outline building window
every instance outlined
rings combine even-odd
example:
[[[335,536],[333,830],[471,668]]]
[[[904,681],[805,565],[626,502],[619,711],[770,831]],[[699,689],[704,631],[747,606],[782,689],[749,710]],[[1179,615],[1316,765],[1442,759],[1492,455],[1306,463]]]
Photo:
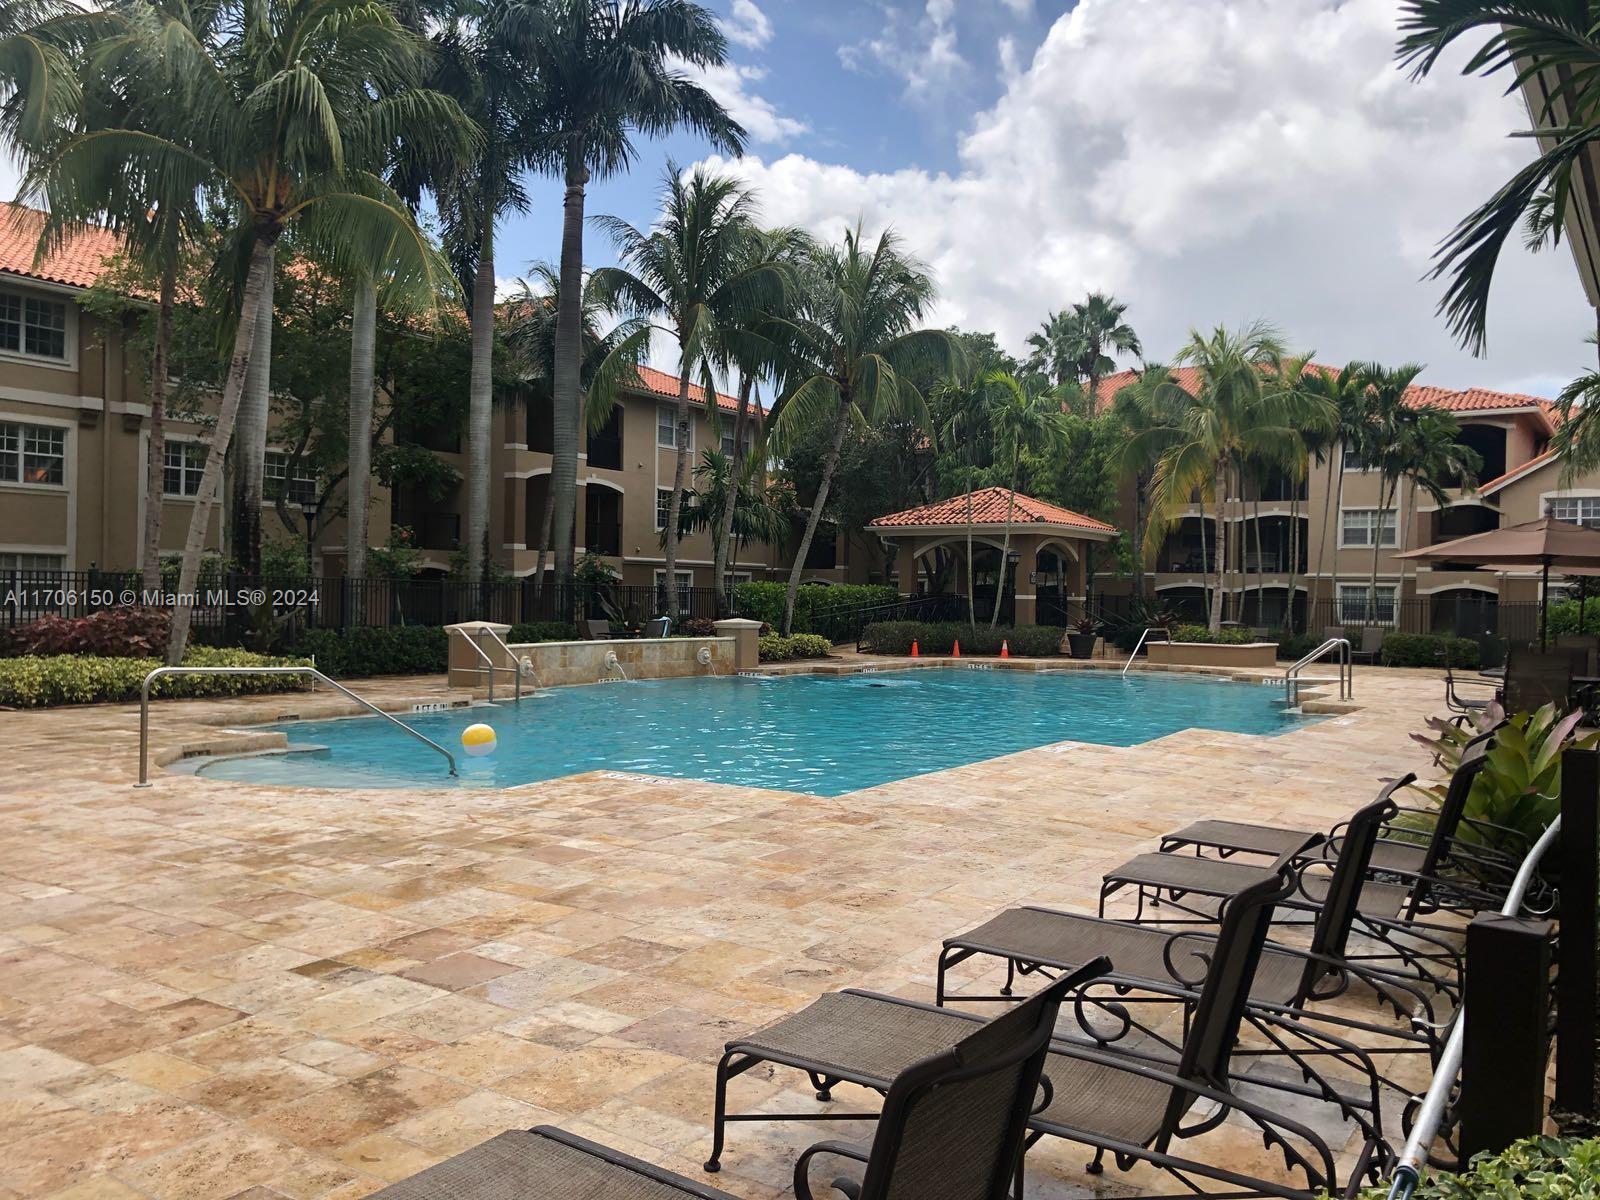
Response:
[[[0,482],[19,483],[34,485],[60,485],[64,483],[66,429],[58,426],[43,426],[13,422],[0,422]]]
[[[676,572],[677,579],[679,608],[686,613],[690,607],[693,578],[692,571],[680,570]],[[654,572],[654,582],[658,596],[663,597],[666,581],[666,573],[664,569],[657,568]]]
[[[1359,449],[1346,443],[1342,449],[1342,467],[1343,471],[1360,472],[1366,472],[1368,468],[1361,456]]]
[[[207,445],[198,442],[169,440],[164,443],[163,480],[163,494],[169,497],[192,497],[198,495],[207,455]]]
[[[11,552],[0,552],[0,573],[25,572],[59,572],[64,570],[65,560],[64,555]]]
[[[291,477],[289,477],[289,457],[282,452],[268,451],[265,456],[264,475],[264,493],[267,500],[275,500],[281,493],[287,503],[304,507],[314,506],[316,500],[318,477],[315,469],[302,463],[297,464]]]
[[[731,459],[734,454],[734,437],[730,430],[721,434],[721,452],[723,456]],[[751,452],[753,442],[751,433],[747,428],[741,441],[742,445],[742,454],[747,457]]]
[[[671,492],[671,488],[656,488],[655,526],[656,530],[660,531],[666,528],[669,515]]]
[[[1550,499],[1546,501],[1546,511],[1548,516],[1560,521],[1600,528],[1600,497]]]
[[[677,431],[676,412],[674,406],[659,403],[657,410],[657,443],[659,448],[677,449]]]
[[[66,353],[67,307],[63,302],[11,293],[0,293],[0,351],[65,361]]]
[[[725,589],[730,590],[740,585],[752,582],[752,574],[748,572],[730,572],[725,575]]]
[[[1377,584],[1375,591],[1366,584],[1347,584],[1341,583],[1338,588],[1339,616],[1341,624],[1379,623],[1393,625],[1396,618],[1396,586],[1391,584]]]
[[[1378,509],[1347,509],[1342,511],[1341,542],[1342,547],[1395,547],[1397,543],[1396,514],[1394,510],[1382,510],[1380,527]]]

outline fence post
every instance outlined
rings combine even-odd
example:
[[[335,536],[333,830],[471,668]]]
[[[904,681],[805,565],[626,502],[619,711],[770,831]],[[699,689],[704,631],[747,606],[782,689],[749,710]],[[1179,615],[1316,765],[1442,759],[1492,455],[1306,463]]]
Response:
[[[1550,941],[1554,927],[1551,922],[1483,913],[1472,920],[1467,930],[1463,1017],[1465,1024],[1460,1099],[1460,1156],[1463,1163],[1479,1152],[1499,1153],[1516,1140],[1541,1133],[1544,1119],[1544,1085],[1549,1056]]]
[[[1561,829],[1559,849],[1561,931],[1557,996],[1557,1041],[1555,1102],[1558,1107],[1591,1120],[1600,1112],[1595,1081],[1597,1024],[1597,890],[1600,886],[1600,835],[1596,835],[1600,810],[1600,750],[1566,750],[1562,756]]]

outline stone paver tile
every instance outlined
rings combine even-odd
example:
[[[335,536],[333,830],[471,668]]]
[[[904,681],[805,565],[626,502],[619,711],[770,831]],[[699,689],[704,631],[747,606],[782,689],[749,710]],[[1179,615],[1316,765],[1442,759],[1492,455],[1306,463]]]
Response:
[[[461,952],[447,955],[398,972],[401,977],[452,991],[460,991],[515,972],[518,967],[470,953]]]
[[[112,1074],[161,1091],[176,1092],[185,1087],[211,1077],[215,1072],[211,1069],[161,1051],[144,1051],[106,1064],[105,1069]]]
[[[495,1090],[555,1112],[576,1113],[646,1083],[682,1065],[684,1058],[608,1039],[602,1039],[497,1082]]]
[[[419,1114],[390,1127],[386,1132],[442,1156],[457,1154],[509,1129],[524,1129],[560,1121],[557,1114],[492,1091],[480,1090],[460,1099]]]
[[[466,1085],[405,1066],[391,1067],[289,1103],[251,1120],[253,1126],[309,1149],[331,1151],[421,1111],[453,1100],[473,1090]]]
[[[332,1157],[356,1170],[389,1182],[397,1181],[422,1171],[444,1157],[397,1138],[381,1133],[367,1136],[333,1152]]]
[[[195,1103],[230,1117],[241,1119],[269,1110],[289,1101],[337,1084],[338,1077],[283,1058],[269,1058],[231,1065],[227,1071],[176,1089],[179,1095]]]

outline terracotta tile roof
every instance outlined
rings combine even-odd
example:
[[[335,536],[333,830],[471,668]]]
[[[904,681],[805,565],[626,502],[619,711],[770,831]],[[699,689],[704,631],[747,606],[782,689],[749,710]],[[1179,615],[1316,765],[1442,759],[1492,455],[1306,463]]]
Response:
[[[1011,516],[1012,523],[1020,527],[1043,524],[1059,525],[1107,533],[1117,533],[1115,527],[1067,509],[1018,493]],[[868,528],[882,529],[904,527],[965,525],[968,519],[967,498],[964,494],[927,505],[878,518],[868,524]],[[1010,492],[1004,487],[992,487],[972,492],[972,522],[978,525],[1003,525],[1006,521]]]
[[[1533,409],[1554,426],[1556,418],[1551,401],[1530,395],[1500,392],[1479,388],[1460,390],[1420,384],[1407,389],[1407,403],[1414,407],[1433,407],[1455,412],[1479,412]],[[1137,373],[1128,369],[1100,380],[1098,398],[1101,411],[1112,401],[1118,392],[1135,381]],[[1198,385],[1200,376],[1198,368],[1185,366],[1172,369],[1172,374],[1180,385],[1191,392]],[[1310,368],[1329,374],[1337,373],[1338,368],[1313,363]]]
[[[677,376],[648,367],[639,367],[639,377],[643,390],[650,394],[668,399],[677,400],[680,380]],[[737,397],[725,395],[719,392],[716,397],[719,408],[731,411],[737,410]],[[704,405],[704,390],[700,385],[690,384],[690,402],[699,405]],[[752,402],[751,411],[758,413],[763,411],[758,402]]]
[[[1556,459],[1558,452],[1554,449],[1548,449],[1518,466],[1489,481],[1482,483],[1477,489],[1478,495],[1485,495],[1498,490],[1504,485],[1553,463]]]
[[[0,272],[81,288],[89,288],[107,268],[107,260],[119,251],[119,241],[111,231],[95,226],[81,226],[57,253],[37,265],[34,261],[35,251],[45,214],[38,210],[14,204],[0,203]]]

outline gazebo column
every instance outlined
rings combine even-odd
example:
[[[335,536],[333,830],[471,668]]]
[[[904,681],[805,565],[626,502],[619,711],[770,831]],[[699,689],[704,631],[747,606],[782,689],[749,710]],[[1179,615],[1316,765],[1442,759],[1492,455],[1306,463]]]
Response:
[[[1068,601],[1077,601],[1081,603],[1086,599],[1087,565],[1087,555],[1090,545],[1085,541],[1079,540],[1074,543],[1075,555],[1066,558],[1065,576],[1066,580],[1066,593]]]
[[[919,539],[908,535],[897,539],[896,565],[899,592],[904,597],[910,597],[919,593],[918,560]]]
[[[1014,623],[1019,626],[1037,624],[1037,586],[1034,578],[1037,566],[1040,538],[1036,535],[1014,535],[1012,539],[1012,549],[1018,556],[1015,572],[1014,591],[1015,606]]]

